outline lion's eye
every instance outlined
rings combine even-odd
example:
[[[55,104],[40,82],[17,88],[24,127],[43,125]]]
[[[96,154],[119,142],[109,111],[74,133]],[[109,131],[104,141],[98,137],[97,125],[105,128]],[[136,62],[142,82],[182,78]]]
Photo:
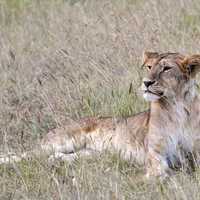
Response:
[[[151,70],[152,66],[151,65],[147,65],[146,68],[149,70]]]
[[[163,68],[163,72],[165,72],[169,71],[172,67],[168,66],[166,66]]]

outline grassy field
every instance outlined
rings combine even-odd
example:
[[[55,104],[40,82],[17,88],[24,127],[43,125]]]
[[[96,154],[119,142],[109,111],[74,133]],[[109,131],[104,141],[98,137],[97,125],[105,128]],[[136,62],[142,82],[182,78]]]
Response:
[[[187,54],[200,52],[200,5],[198,0],[170,0],[166,1],[156,0],[61,0],[0,0],[0,154],[8,152],[23,152],[34,148],[40,140],[50,129],[64,125],[67,120],[88,116],[127,116],[146,109],[148,106],[138,94],[138,89],[144,72],[140,69],[141,61],[141,55],[144,50],[181,52]],[[74,199],[80,200],[107,199],[111,200],[144,199],[200,199],[200,170],[191,176],[183,173],[179,173],[166,182],[149,182],[143,181],[143,169],[139,169],[119,159],[117,155],[111,155],[107,152],[92,159],[81,159],[72,164],[56,162],[50,165],[45,158],[34,158],[14,164],[0,166],[0,199],[4,200],[11,199],[57,200]]]

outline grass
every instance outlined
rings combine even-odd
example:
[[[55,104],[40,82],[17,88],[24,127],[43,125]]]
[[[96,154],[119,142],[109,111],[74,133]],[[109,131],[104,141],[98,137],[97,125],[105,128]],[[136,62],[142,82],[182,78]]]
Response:
[[[134,114],[149,107],[138,94],[138,89],[144,72],[140,69],[142,52],[145,50],[182,52],[187,54],[200,52],[200,6],[198,0],[189,1],[128,0],[117,1],[109,0],[96,1],[88,0],[71,1],[23,0],[0,0],[0,7],[0,128],[0,152],[23,152],[34,148],[42,136],[46,134],[52,128],[64,125],[68,119],[75,119],[86,116],[125,116]],[[183,173],[179,173],[168,181],[163,183],[158,181],[150,183],[143,180],[143,169],[139,169],[123,161],[119,160],[118,156],[107,153],[92,159],[81,159],[72,165],[65,163],[55,162],[52,166],[43,158],[35,158],[11,165],[1,165],[0,170],[0,199],[121,199],[199,199],[200,177],[199,169],[192,177]]]
[[[143,170],[135,168],[128,163],[122,161],[115,155],[106,154],[95,158],[86,160],[82,159],[78,160],[71,166],[66,163],[57,162],[50,166],[45,159],[24,161],[13,166],[5,166],[1,167],[1,172],[3,175],[3,180],[0,198],[9,199],[199,199],[199,192],[198,192],[200,184],[199,175],[199,170],[192,177],[183,173],[176,176],[166,182],[154,182],[150,183],[143,180],[142,176]]]

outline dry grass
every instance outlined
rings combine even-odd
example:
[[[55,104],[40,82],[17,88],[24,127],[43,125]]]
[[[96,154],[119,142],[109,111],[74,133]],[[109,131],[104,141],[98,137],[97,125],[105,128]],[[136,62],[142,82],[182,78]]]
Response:
[[[176,51],[184,53],[195,53],[200,52],[200,5],[198,0],[187,1],[183,0],[174,1],[148,0],[104,0],[100,1],[84,0],[80,1],[70,0],[62,2],[61,0],[39,0],[35,1],[27,0],[0,0],[0,128],[0,149],[1,153],[10,151],[19,152],[34,148],[40,138],[52,128],[63,125],[66,120],[88,116],[104,115],[121,116],[127,116],[142,110],[147,107],[142,98],[137,95],[137,90],[143,73],[140,68],[140,60],[143,50],[168,51]],[[156,182],[152,184],[142,181],[142,171],[118,159],[117,155],[106,154],[86,161],[82,159],[70,166],[66,163],[55,163],[51,166],[46,162],[45,158],[33,159],[9,166],[0,166],[0,199],[121,199],[199,199],[200,177],[198,170],[192,177],[182,173],[165,183]]]

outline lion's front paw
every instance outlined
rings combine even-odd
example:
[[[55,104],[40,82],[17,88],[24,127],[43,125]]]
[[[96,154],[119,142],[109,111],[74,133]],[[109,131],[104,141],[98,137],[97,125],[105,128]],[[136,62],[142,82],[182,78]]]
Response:
[[[168,178],[169,178],[172,173],[172,171],[170,169],[166,170],[158,168],[154,169],[150,168],[148,168],[146,173],[145,176],[145,177],[147,180],[158,179],[162,181],[167,179]]]

